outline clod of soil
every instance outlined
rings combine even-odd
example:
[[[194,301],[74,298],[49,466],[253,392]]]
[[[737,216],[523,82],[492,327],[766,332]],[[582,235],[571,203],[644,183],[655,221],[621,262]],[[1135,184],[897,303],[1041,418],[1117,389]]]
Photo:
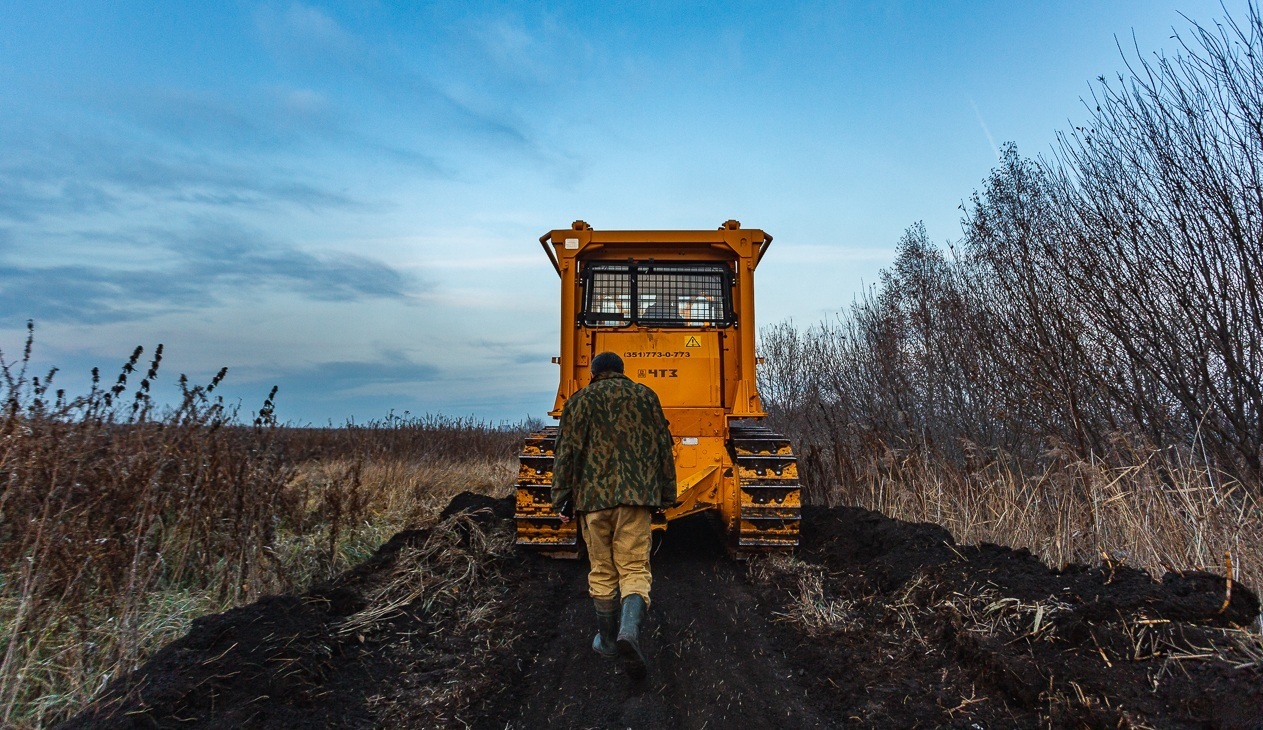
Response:
[[[1068,727],[1263,728],[1263,640],[1242,628],[1257,620],[1259,601],[1247,587],[1204,572],[1171,574],[1160,581],[1126,567],[1049,569],[1025,551],[991,545],[959,546],[941,526],[900,522],[859,508],[806,508],[798,555],[731,560],[703,517],[676,522],[655,548],[653,602],[645,634],[651,665],[647,681],[636,684],[588,649],[595,626],[583,561],[553,561],[511,548],[513,502],[466,493],[454,499],[434,528],[400,533],[360,566],[302,596],[281,596],[196,621],[188,635],[162,650],[136,672],[113,683],[98,702],[66,727],[357,727],[594,728]]]

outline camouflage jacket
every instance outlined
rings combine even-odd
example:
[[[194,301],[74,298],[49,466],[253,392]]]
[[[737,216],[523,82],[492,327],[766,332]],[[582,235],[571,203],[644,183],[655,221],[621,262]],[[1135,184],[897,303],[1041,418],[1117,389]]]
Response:
[[[659,506],[676,502],[676,483],[672,450],[673,440],[657,396],[649,387],[636,383],[620,373],[602,373],[568,400],[563,408],[556,445],[551,495],[554,508],[559,511],[567,501],[572,501],[575,512],[591,512],[623,505]]]

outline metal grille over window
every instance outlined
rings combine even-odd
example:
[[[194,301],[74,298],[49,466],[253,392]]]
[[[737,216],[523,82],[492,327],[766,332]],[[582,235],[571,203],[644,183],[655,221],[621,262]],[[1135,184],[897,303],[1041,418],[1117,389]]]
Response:
[[[601,262],[587,265],[582,280],[585,291],[582,321],[589,326],[622,326],[634,323],[660,327],[709,326],[729,327],[734,320],[731,304],[732,275],[724,264],[661,264],[639,263],[614,264]]]
[[[630,267],[624,266],[620,268],[596,269],[586,278],[588,294],[585,304],[585,323],[591,326],[622,326],[632,322],[631,293],[631,285],[632,277]]]

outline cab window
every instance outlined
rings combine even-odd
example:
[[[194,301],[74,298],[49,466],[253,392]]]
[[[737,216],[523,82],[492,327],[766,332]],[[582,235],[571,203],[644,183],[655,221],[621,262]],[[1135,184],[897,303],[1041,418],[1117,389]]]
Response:
[[[729,327],[735,320],[731,307],[732,273],[723,263],[683,263],[661,264],[650,262],[630,262],[624,263],[594,262],[587,265],[582,272],[583,302],[581,322],[588,326],[625,326],[633,324],[662,327],[712,326]]]

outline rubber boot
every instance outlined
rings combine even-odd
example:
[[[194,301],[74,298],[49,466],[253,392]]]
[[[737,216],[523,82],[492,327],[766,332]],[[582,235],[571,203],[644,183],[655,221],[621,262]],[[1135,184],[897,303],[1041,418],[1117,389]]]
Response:
[[[599,598],[593,598],[596,613],[598,630],[593,640],[592,650],[603,657],[611,659],[618,655],[618,650],[615,644],[619,629],[619,605],[617,597],[605,599]]]
[[[642,680],[646,675],[646,660],[640,645],[640,629],[647,607],[645,599],[637,593],[623,598],[621,620],[616,643],[618,651],[622,658],[625,671],[633,680]]]

